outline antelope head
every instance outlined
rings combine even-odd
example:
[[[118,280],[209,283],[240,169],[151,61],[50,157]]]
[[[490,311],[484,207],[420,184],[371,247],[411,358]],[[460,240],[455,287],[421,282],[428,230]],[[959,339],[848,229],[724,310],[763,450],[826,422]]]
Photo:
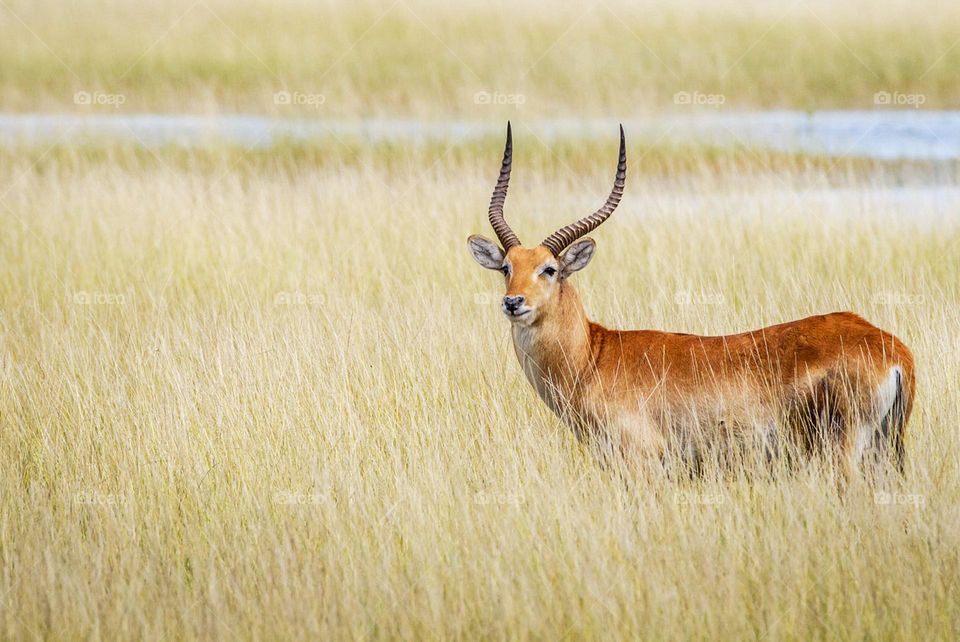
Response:
[[[500,244],[479,235],[471,235],[468,239],[468,247],[473,257],[482,267],[501,272],[505,278],[506,291],[502,301],[502,310],[513,324],[532,325],[555,305],[564,280],[587,265],[593,256],[596,243],[591,239],[583,237],[601,224],[612,214],[621,200],[625,181],[626,161],[624,131],[620,126],[619,160],[613,188],[605,204],[592,214],[558,230],[534,247],[523,246],[504,218],[503,207],[508,187],[512,161],[512,132],[508,122],[506,142],[500,175],[492,195],[489,210],[489,220]]]

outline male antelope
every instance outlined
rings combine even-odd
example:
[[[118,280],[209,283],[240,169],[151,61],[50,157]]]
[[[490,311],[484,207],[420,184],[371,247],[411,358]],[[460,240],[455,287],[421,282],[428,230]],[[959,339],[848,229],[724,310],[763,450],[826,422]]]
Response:
[[[675,453],[693,462],[705,446],[743,443],[743,438],[758,438],[766,452],[782,452],[781,446],[794,445],[804,454],[831,452],[843,476],[857,468],[867,450],[891,455],[902,472],[905,426],[911,412],[915,380],[912,354],[900,340],[849,311],[820,315],[735,335],[705,336],[648,330],[622,331],[608,329],[589,320],[569,277],[590,263],[596,242],[584,236],[608,219],[622,199],[626,169],[625,139],[621,125],[619,160],[613,189],[604,205],[594,213],[549,235],[540,245],[524,247],[503,217],[512,161],[512,136],[509,123],[502,167],[489,207],[489,220],[503,248],[481,235],[468,237],[469,251],[481,266],[504,273],[506,287],[501,309],[511,322],[514,349],[526,376],[544,402],[583,439],[595,440],[634,463]]]

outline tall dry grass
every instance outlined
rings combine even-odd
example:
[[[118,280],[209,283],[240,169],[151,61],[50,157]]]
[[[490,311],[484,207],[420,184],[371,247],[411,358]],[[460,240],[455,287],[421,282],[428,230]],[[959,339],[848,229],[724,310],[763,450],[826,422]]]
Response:
[[[630,174],[626,198],[614,218],[596,233],[598,256],[575,280],[594,319],[615,326],[723,334],[835,309],[853,309],[904,339],[918,358],[920,390],[908,440],[908,474],[901,484],[855,484],[844,498],[814,469],[772,481],[711,474],[689,481],[627,483],[596,465],[531,391],[512,355],[507,326],[496,306],[500,282],[468,258],[465,236],[486,230],[485,210],[500,151],[492,142],[485,153],[339,163],[254,163],[234,155],[83,156],[80,152],[11,155],[0,167],[0,272],[0,638],[601,638],[956,639],[960,610],[953,588],[960,569],[958,270],[956,196],[942,195],[942,211],[903,200],[897,171],[874,168],[866,174],[802,163],[738,180],[725,159],[673,174]],[[586,172],[576,172],[519,148],[507,214],[522,238],[533,238],[597,206],[610,186],[612,148]]]
[[[207,113],[238,111],[307,118],[375,116],[475,119],[544,116],[580,117],[641,114],[652,110],[691,110],[673,99],[678,92],[723,98],[722,108],[874,109],[877,91],[922,96],[926,108],[956,108],[960,98],[954,70],[960,65],[960,9],[936,0],[837,3],[826,0],[634,2],[626,0],[535,2],[487,1],[449,4],[430,0],[320,2],[257,0],[93,0],[68,4],[60,0],[5,0],[0,7],[0,103],[5,111],[60,111],[109,114],[149,111]],[[274,95],[282,90],[303,98],[279,104]],[[75,103],[76,92],[86,92],[89,103]]]

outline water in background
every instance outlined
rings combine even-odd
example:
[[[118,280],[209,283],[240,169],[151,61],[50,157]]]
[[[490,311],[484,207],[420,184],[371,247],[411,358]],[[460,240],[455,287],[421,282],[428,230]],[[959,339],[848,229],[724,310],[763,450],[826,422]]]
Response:
[[[960,159],[960,111],[891,110],[887,111],[829,111],[808,113],[791,111],[700,113],[651,117],[623,122],[631,138],[643,142],[699,142],[720,145],[741,145],[791,152],[884,159],[945,160]],[[213,143],[230,143],[249,148],[265,148],[282,141],[318,142],[341,139],[419,143],[434,140],[447,143],[503,134],[503,122],[425,121],[394,119],[377,119],[360,121],[279,119],[238,115],[199,116],[183,115],[152,115],[1,114],[0,119],[0,143],[4,145],[123,141],[150,147],[165,145],[195,146]],[[541,120],[520,125],[545,141],[566,137],[616,137],[618,121],[598,119],[578,120]]]

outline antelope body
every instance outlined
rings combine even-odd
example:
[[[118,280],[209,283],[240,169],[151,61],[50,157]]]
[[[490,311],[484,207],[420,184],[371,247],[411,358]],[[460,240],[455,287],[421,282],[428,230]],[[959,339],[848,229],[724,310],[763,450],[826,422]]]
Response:
[[[512,137],[509,123],[501,173],[491,200],[488,217],[502,247],[478,234],[467,239],[472,256],[484,267],[504,273],[506,288],[502,309],[511,322],[514,348],[524,373],[543,401],[574,430],[575,434],[635,464],[663,458],[672,452],[693,461],[710,446],[760,442],[769,455],[794,445],[803,453],[829,453],[845,476],[854,470],[868,453],[889,454],[902,472],[904,461],[904,433],[913,403],[915,378],[912,354],[900,340],[849,311],[819,315],[735,335],[703,336],[649,330],[613,331],[589,320],[569,277],[590,263],[596,244],[583,236],[604,222],[619,204],[625,181],[626,161],[624,133],[621,126],[619,159],[614,187],[605,205],[593,214],[559,230],[535,247],[524,247],[503,218],[503,209],[512,161]]]

